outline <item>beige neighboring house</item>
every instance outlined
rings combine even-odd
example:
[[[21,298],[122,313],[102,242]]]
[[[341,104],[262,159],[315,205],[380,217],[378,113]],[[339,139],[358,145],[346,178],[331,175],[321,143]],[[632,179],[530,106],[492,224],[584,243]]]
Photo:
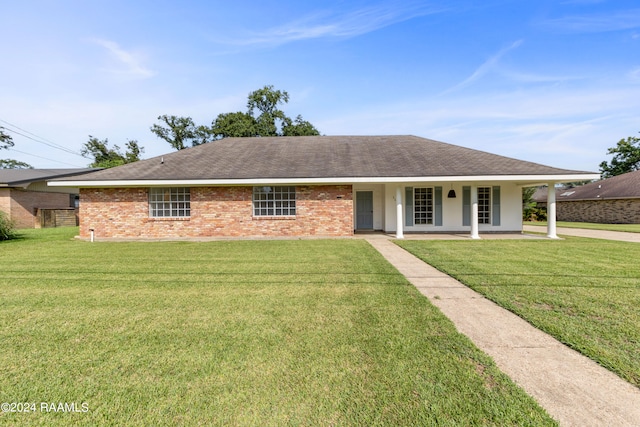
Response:
[[[557,203],[556,212],[558,221],[586,222],[597,223],[640,224],[640,171],[636,171],[594,182],[578,187],[559,190],[556,197]]]
[[[0,210],[5,212],[18,228],[35,228],[77,225],[77,205],[79,188],[65,187],[56,188],[48,187],[46,181],[51,179],[74,176],[97,170],[83,167],[82,169],[0,169]]]

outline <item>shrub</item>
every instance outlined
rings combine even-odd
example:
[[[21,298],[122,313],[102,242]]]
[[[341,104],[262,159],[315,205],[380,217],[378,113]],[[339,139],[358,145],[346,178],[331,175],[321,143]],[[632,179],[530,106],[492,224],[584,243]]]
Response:
[[[13,221],[11,221],[6,213],[0,210],[0,241],[5,240],[9,240],[15,237],[15,227]]]
[[[547,213],[546,208],[530,207],[526,207],[528,208],[523,209],[523,221],[547,221]]]

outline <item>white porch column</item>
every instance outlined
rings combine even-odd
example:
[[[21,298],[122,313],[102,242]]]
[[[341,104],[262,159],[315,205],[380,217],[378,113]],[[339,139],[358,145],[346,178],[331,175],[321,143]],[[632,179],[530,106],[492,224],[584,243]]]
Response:
[[[402,194],[402,187],[398,186],[396,189],[396,239],[404,239],[403,228],[403,217]]]
[[[550,182],[548,185],[547,210],[547,220],[548,224],[547,229],[547,237],[553,239],[557,239],[558,237],[556,233],[556,200],[555,183]]]
[[[478,218],[478,197],[477,186],[472,186],[471,189],[471,232],[470,237],[473,239],[480,239],[479,233]]]

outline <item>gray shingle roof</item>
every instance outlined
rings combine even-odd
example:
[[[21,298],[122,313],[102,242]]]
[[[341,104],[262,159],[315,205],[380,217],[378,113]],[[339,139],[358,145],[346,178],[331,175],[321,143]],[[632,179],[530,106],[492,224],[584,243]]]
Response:
[[[77,175],[98,170],[93,168],[79,168],[75,169],[0,169],[0,186],[4,187],[19,186],[23,186],[33,182],[42,181],[57,178]]]
[[[570,201],[579,200],[634,198],[640,198],[640,171],[635,171],[581,186],[561,191],[557,193],[557,200],[560,201],[566,200]]]
[[[308,136],[292,137],[229,138],[126,165],[100,171],[74,178],[84,181],[139,180],[184,180],[310,178],[364,178],[457,176],[593,174],[589,172],[561,169],[519,160],[414,136]]]

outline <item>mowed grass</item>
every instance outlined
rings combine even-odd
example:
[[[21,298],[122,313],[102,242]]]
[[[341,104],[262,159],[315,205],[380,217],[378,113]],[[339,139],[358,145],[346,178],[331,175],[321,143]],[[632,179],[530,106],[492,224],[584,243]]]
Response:
[[[580,238],[568,238],[562,241],[546,240],[418,241],[398,241],[398,244],[440,270],[447,273],[575,349],[596,361],[636,386],[640,386],[640,262],[640,244]]]
[[[0,402],[36,402],[36,413],[0,413],[0,425],[140,425],[328,425],[386,426],[465,425],[555,425],[554,421],[528,396],[497,369],[491,359],[483,354],[364,240],[344,240],[115,243],[73,241],[74,230],[35,230],[23,233],[20,240],[0,243],[0,346]],[[70,413],[41,411],[41,402],[87,404],[88,412]]]
[[[597,230],[628,232],[640,233],[640,224],[608,224],[596,223],[574,222],[557,221],[557,227],[573,228],[577,228]],[[545,221],[525,221],[524,225],[547,227],[547,222]]]

